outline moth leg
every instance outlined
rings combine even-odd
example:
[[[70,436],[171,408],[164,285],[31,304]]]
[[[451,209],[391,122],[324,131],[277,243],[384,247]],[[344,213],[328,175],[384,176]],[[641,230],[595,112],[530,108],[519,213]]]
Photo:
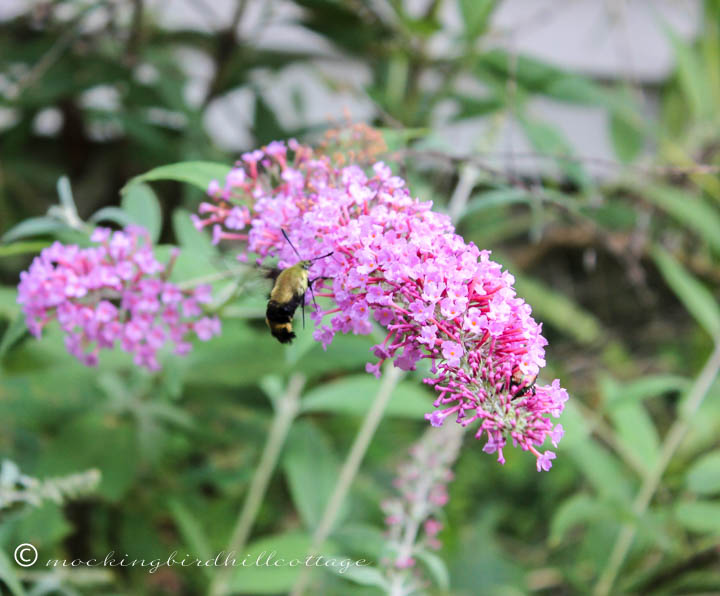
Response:
[[[311,293],[312,299],[316,309],[317,310],[319,309],[314,293],[312,286],[314,282],[321,278],[318,277],[308,282],[308,287]]]
[[[331,279],[328,277],[318,276],[318,277],[308,281],[308,287],[310,290],[312,296],[313,302],[316,308],[316,310],[320,308],[319,307],[316,301],[312,285],[318,280],[321,279]]]

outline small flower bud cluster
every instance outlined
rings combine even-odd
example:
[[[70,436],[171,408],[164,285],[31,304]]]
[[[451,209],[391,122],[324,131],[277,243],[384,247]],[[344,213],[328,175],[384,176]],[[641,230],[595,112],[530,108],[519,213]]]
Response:
[[[430,359],[433,376],[424,380],[438,392],[434,412],[426,416],[435,427],[451,416],[464,427],[476,423],[476,438],[486,438],[485,452],[498,453],[498,461],[504,463],[503,449],[508,441],[536,455],[537,470],[549,470],[554,452],[537,450],[548,437],[555,446],[563,433],[561,425],[553,425],[548,415],[559,416],[568,397],[557,380],[550,385],[534,387],[534,379],[545,364],[542,328],[532,317],[530,307],[515,294],[513,276],[490,259],[490,253],[458,237],[448,217],[433,211],[431,203],[412,198],[404,182],[380,161],[367,172],[356,165],[340,166],[292,140],[286,145],[278,141],[245,155],[222,183],[213,180],[208,189],[211,200],[201,204],[194,221],[197,228],[212,227],[214,241],[233,240],[246,244],[238,258],[278,256],[281,269],[297,263],[298,257],[281,232],[285,230],[304,260],[334,253],[313,263],[309,272],[316,296],[330,298],[332,306],[312,314],[316,324],[315,338],[327,348],[336,333],[370,334],[374,320],[386,330],[385,340],[372,349],[377,361],[366,368],[378,377],[381,364],[389,358],[402,370],[413,370],[421,359]]]
[[[38,507],[47,501],[63,504],[77,498],[93,492],[97,487],[101,479],[100,471],[96,469],[91,469],[84,472],[65,476],[41,480],[23,474],[15,463],[7,459],[0,462],[0,512],[21,504],[26,504]]]
[[[100,349],[112,349],[116,344],[126,351],[134,354],[134,363],[152,370],[160,369],[157,352],[167,344],[173,344],[175,354],[185,354],[192,348],[188,340],[192,333],[204,342],[220,332],[219,319],[204,316],[201,305],[211,300],[209,286],[199,286],[191,290],[183,290],[166,279],[169,269],[155,259],[149,237],[143,228],[131,226],[120,232],[98,227],[90,238],[97,245],[87,248],[55,242],[34,259],[28,271],[20,273],[18,302],[23,305],[28,327],[33,335],[40,337],[43,329],[50,321],[57,320],[65,333],[65,343],[68,351],[87,366],[97,365]]]
[[[443,508],[448,502],[447,485],[453,479],[452,466],[457,458],[462,436],[453,426],[440,429],[429,429],[410,450],[410,459],[401,465],[394,483],[395,487],[399,492],[399,496],[381,503],[388,529],[386,546],[389,554],[383,562],[391,594],[413,594],[425,584],[422,574],[417,568],[417,558],[429,549],[438,550],[441,545],[437,537],[443,526],[439,520]]]

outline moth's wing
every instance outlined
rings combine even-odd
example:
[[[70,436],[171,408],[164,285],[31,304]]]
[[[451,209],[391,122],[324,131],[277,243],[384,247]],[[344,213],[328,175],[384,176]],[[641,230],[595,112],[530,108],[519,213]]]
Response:
[[[259,271],[263,277],[270,280],[275,281],[279,275],[282,270],[276,267],[258,266]]]

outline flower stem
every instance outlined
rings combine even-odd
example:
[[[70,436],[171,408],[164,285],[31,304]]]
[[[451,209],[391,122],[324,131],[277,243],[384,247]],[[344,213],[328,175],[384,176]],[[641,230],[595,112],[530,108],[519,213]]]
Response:
[[[678,417],[666,435],[660,455],[654,467],[645,478],[635,499],[632,510],[636,519],[640,518],[646,511],[658,487],[665,469],[688,431],[692,418],[696,413],[720,370],[720,342],[717,342],[713,352],[692,386]],[[618,574],[635,537],[636,527],[635,523],[627,523],[622,526],[605,567],[599,578],[594,591],[594,596],[607,596],[611,591]]]
[[[310,549],[306,555],[315,556],[329,535],[337,518],[338,514],[373,436],[382,418],[383,414],[395,387],[404,374],[391,364],[386,364],[381,384],[370,408],[357,434],[340,472],[339,476],[321,519],[313,535]],[[306,589],[310,578],[310,567],[304,566],[289,596],[301,596]]]
[[[462,216],[466,208],[470,194],[480,178],[480,171],[470,162],[461,165],[458,169],[459,173],[459,180],[450,199],[448,206],[448,215],[455,224]]]
[[[248,492],[238,517],[226,550],[228,554],[237,553],[244,548],[260,508],[264,496],[291,426],[299,408],[299,398],[305,382],[304,375],[297,373],[290,378],[284,395],[277,400],[275,413],[261,457],[260,461],[251,481]],[[234,567],[221,567],[210,586],[209,592],[210,596],[223,596],[230,593],[230,581]]]

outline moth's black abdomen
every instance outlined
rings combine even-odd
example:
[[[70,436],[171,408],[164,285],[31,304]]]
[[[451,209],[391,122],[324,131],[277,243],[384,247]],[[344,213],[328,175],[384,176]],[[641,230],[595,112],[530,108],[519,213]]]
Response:
[[[271,299],[268,303],[266,313],[266,321],[271,331],[271,334],[282,343],[290,343],[296,336],[292,329],[292,320],[295,312],[305,295],[295,295],[291,300],[285,303],[280,303]]]
[[[296,336],[296,335],[292,330],[292,328],[290,324],[277,325],[269,324],[272,336],[276,338],[281,343],[291,343]]]
[[[287,303],[281,303],[274,300],[269,300],[266,311],[266,316],[269,321],[279,323],[290,323],[298,306],[299,306],[303,296],[295,296]]]

